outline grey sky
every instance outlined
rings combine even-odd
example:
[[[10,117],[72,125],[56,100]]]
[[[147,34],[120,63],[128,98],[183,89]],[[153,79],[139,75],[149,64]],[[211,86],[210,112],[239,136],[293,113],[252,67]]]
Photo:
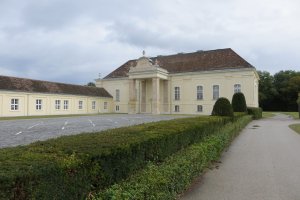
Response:
[[[250,1],[238,0],[154,0],[148,1],[126,0],[112,0],[108,1],[96,0],[0,0],[0,74],[14,76],[71,83],[84,84],[98,77],[99,72],[104,76],[128,60],[140,57],[144,48],[148,56],[165,55],[181,52],[189,52],[230,47],[258,69],[274,73],[280,70],[300,70],[299,64],[300,52],[300,0],[254,0]]]

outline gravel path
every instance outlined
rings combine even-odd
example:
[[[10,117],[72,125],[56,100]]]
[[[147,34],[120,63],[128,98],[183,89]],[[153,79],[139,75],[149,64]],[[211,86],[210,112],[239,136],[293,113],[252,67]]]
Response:
[[[251,122],[243,131],[240,135],[232,144],[228,151],[224,153],[221,159],[221,164],[217,167],[209,171],[199,178],[198,182],[193,185],[191,189],[182,196],[181,200],[300,200],[300,135],[288,128],[288,125],[294,123],[300,123],[300,120],[294,120],[285,115],[279,114],[275,117]]]
[[[185,117],[187,116],[173,115],[148,115],[140,114],[136,115],[120,114],[106,114],[104,115],[86,116],[70,117],[48,118],[33,119],[19,120],[4,120],[0,121],[0,148],[9,147],[20,145],[28,144],[40,140],[46,140],[50,138],[58,137],[64,135],[68,135],[77,134],[85,132],[95,132],[113,128],[121,127],[157,121],[174,119],[176,118]]]

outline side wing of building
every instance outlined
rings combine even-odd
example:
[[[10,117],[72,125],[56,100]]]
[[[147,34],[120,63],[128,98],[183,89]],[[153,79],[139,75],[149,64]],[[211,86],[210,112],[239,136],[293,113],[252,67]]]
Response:
[[[59,115],[84,114],[92,114],[112,112],[112,96],[107,91],[102,88],[91,88],[83,86],[58,83],[49,82],[26,79],[12,77],[0,76],[0,117],[25,116]]]

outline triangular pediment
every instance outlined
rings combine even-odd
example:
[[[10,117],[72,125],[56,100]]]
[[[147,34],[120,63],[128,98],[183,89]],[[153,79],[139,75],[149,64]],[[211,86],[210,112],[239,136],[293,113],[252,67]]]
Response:
[[[149,77],[147,78],[154,77],[158,77],[162,76],[165,79],[167,77],[168,71],[160,67],[159,66],[157,63],[153,63],[153,61],[148,58],[144,56],[137,60],[137,62],[136,66],[134,66],[130,67],[129,73],[128,73],[130,78],[139,77]]]

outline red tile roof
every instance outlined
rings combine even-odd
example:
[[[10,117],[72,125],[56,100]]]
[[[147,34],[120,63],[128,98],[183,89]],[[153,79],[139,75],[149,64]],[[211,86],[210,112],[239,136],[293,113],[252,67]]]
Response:
[[[103,97],[107,97],[111,98],[112,96],[103,88],[85,86],[62,83],[44,81],[36,80],[21,78],[5,76],[0,76],[0,90],[7,90],[25,92],[43,93],[60,94],[66,94],[77,95],[88,96]]]
[[[149,58],[153,61],[157,60],[160,67],[166,69],[170,73],[178,73],[191,72],[202,71],[219,70],[230,69],[251,68],[255,68],[235,52],[232,49],[228,48],[226,49],[221,49],[206,51],[199,51],[191,53],[181,53],[173,55],[164,56],[160,56]],[[130,60],[109,74],[103,79],[113,78],[117,78],[128,77],[128,73],[131,66],[135,66],[138,60]]]

